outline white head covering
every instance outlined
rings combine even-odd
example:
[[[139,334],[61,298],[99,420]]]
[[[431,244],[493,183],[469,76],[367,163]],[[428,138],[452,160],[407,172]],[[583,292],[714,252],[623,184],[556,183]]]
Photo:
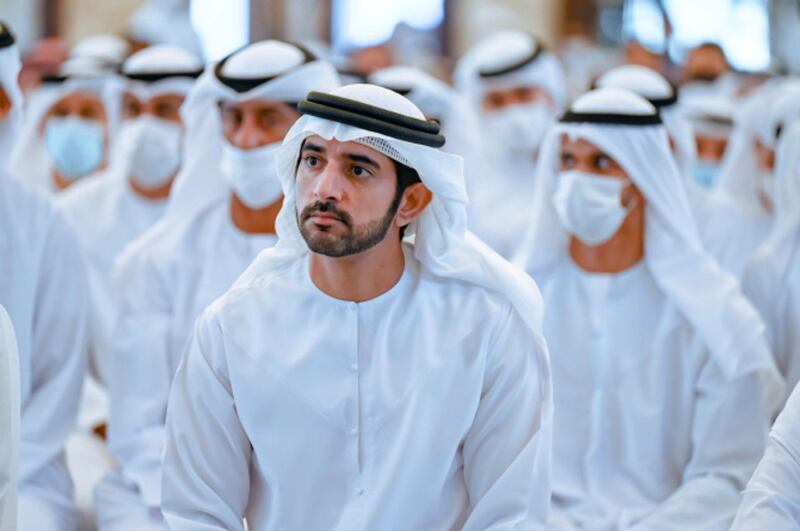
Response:
[[[23,115],[23,98],[18,81],[21,64],[19,52],[14,36],[4,24],[0,21],[0,84],[8,97],[11,104],[10,114],[0,123],[0,160],[6,169],[17,135],[17,130]]]
[[[552,98],[558,111],[562,110],[566,104],[567,92],[565,75],[563,69],[556,56],[543,48],[540,43],[529,34],[514,30],[506,30],[496,32],[480,40],[459,60],[454,75],[454,81],[456,89],[467,97],[474,109],[481,109],[483,96],[488,90],[513,87],[521,85],[542,87]],[[481,76],[481,72],[506,70],[510,70],[504,75]],[[520,68],[509,68],[524,63]],[[531,62],[524,62],[532,58]]]
[[[774,80],[764,84],[737,105],[734,130],[730,138],[721,164],[717,187],[718,193],[732,200],[741,208],[755,212],[760,212],[762,208],[758,200],[758,176],[761,172],[757,161],[754,142],[758,135],[757,131],[765,131],[769,129],[771,103],[780,92],[782,82]]]
[[[98,60],[110,66],[115,67],[123,62],[131,50],[130,45],[124,38],[111,34],[96,34],[88,37],[78,42],[70,51],[70,57],[86,57]]]
[[[660,111],[661,117],[668,132],[676,147],[676,159],[684,177],[688,177],[696,158],[696,144],[691,123],[678,111],[678,91],[670,82],[659,73],[649,68],[638,65],[622,65],[609,71],[597,79],[595,84],[596,88],[615,88],[630,91],[646,99]]]
[[[103,103],[107,118],[108,144],[106,155],[109,160],[114,150],[114,144],[120,112],[120,98],[122,85],[116,77],[108,73],[107,66],[92,58],[76,57],[63,64],[60,75],[45,78],[42,83],[30,96],[25,109],[25,113],[19,137],[11,156],[11,172],[15,177],[49,189],[51,185],[51,159],[47,152],[40,134],[40,128],[43,118],[56,102],[70,94],[81,92],[92,94]]]
[[[17,529],[17,493],[18,459],[20,440],[20,371],[17,346],[12,322],[5,309],[0,305],[0,531]]]
[[[433,196],[431,204],[407,229],[407,240],[413,245],[414,255],[428,271],[435,275],[477,285],[501,294],[509,301],[540,342],[536,351],[541,357],[539,361],[543,408],[542,429],[546,430],[545,440],[549,441],[552,410],[552,396],[547,349],[542,338],[542,305],[541,296],[534,281],[523,272],[501,258],[467,230],[467,198],[461,157],[433,148],[354,126],[306,114],[298,120],[286,136],[276,162],[285,198],[276,223],[279,240],[276,246],[262,252],[234,285],[242,285],[278,273],[285,267],[308,254],[309,250],[299,230],[296,215],[295,170],[301,146],[305,139],[314,135],[343,142],[355,141],[372,148],[399,162],[415,169]],[[423,121],[424,114],[407,99],[388,89],[366,84],[347,85],[334,91],[333,95],[363,103]],[[549,477],[549,444],[546,444],[533,472],[533,477],[545,479]]]
[[[185,134],[183,164],[174,184],[167,215],[170,223],[187,221],[229,193],[229,187],[220,177],[218,169],[223,142],[222,126],[217,105],[220,100],[230,101],[267,100],[296,103],[312,90],[330,90],[339,85],[335,69],[327,62],[315,60],[296,46],[276,40],[268,40],[249,45],[217,63],[209,64],[194,86],[181,109]],[[240,92],[224,83],[219,76],[239,82]]]
[[[560,222],[552,201],[558,176],[561,135],[587,140],[609,155],[622,166],[646,199],[645,245],[644,261],[658,286],[696,330],[726,375],[730,377],[757,371],[769,379],[767,403],[774,406],[782,399],[782,382],[770,354],[764,335],[764,325],[756,311],[743,296],[735,278],[722,270],[704,250],[690,210],[687,194],[674,159],[670,151],[666,129],[661,125],[636,126],[586,123],[578,117],[575,123],[559,123],[551,129],[544,143],[538,165],[536,202],[527,241],[518,259],[530,271],[539,271],[554,264],[568,253],[569,235]],[[598,89],[579,98],[571,107],[571,113],[611,114],[629,116],[657,116],[657,110],[648,102],[635,94],[617,89]]]
[[[204,65],[200,59],[191,53],[181,48],[170,45],[155,45],[144,49],[132,55],[122,64],[121,73],[126,79],[126,89],[143,98],[149,98],[159,95],[169,93],[188,94],[197,79],[202,73]]]
[[[443,150],[460,155],[466,159],[475,154],[480,144],[478,137],[479,129],[477,118],[468,104],[462,96],[447,84],[417,68],[406,66],[394,66],[378,71],[369,76],[369,83],[385,87],[407,97],[423,112],[428,119],[435,119],[442,124],[442,133],[448,140]]]
[[[189,0],[146,0],[141,5],[131,16],[128,22],[128,30],[132,38],[150,44],[168,44],[181,47],[198,55],[202,53],[198,36],[191,22]]]

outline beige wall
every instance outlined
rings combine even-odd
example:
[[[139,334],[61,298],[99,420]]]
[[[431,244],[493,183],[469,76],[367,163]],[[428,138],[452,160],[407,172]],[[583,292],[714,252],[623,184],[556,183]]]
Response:
[[[564,4],[564,0],[453,0],[454,28],[454,51],[456,55],[462,54],[470,44],[493,30],[502,29],[518,29],[530,32],[540,38],[550,46],[556,45],[561,32]]]
[[[125,31],[127,19],[142,2],[142,0],[61,0],[61,8],[62,18],[59,23],[63,36],[72,44],[89,35],[100,33],[112,33],[123,35]]]

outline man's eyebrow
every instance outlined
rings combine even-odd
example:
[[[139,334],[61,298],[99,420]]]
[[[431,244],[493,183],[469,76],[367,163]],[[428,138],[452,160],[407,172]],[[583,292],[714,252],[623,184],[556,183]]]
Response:
[[[373,167],[378,170],[382,168],[379,163],[373,159],[367,156],[358,154],[348,153],[344,156],[351,161],[355,162],[359,162]]]
[[[310,142],[305,142],[301,148],[301,152],[310,151],[318,153],[323,154],[325,153],[325,149],[321,146]]]

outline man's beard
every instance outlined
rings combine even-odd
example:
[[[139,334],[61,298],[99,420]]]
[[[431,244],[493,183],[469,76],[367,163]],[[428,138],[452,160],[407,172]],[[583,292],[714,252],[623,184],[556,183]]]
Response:
[[[349,213],[338,209],[335,205],[329,202],[316,202],[303,208],[302,212],[296,213],[298,225],[302,236],[312,252],[335,258],[349,256],[363,252],[378,244],[384,239],[392,224],[399,207],[399,201],[396,197],[383,217],[355,227],[352,218]],[[347,230],[340,237],[331,233],[332,226],[324,226],[316,225],[314,229],[307,229],[306,224],[310,217],[319,212],[323,212],[337,217]]]

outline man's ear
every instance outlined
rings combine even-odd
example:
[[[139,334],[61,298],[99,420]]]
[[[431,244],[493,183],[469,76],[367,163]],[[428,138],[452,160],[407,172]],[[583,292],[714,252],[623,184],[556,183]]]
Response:
[[[403,197],[398,208],[396,219],[396,224],[401,227],[407,225],[416,219],[425,209],[430,203],[433,197],[431,191],[422,183],[416,183],[407,187],[403,194]]]
[[[11,110],[12,103],[9,97],[4,88],[0,85],[0,119],[7,117]]]

